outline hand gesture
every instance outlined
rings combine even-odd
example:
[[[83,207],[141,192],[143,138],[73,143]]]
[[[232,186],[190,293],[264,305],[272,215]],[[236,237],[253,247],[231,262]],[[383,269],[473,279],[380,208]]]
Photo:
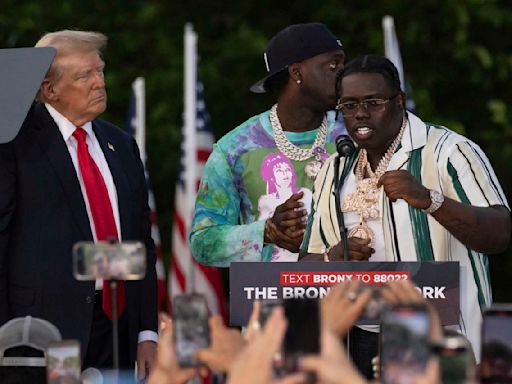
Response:
[[[424,186],[406,170],[395,170],[384,173],[379,180],[377,185],[378,187],[383,186],[385,194],[393,203],[398,199],[403,199],[412,207],[420,209],[426,209],[430,206],[431,202],[429,190]]]
[[[307,222],[307,212],[304,208],[304,204],[300,200],[303,196],[303,191],[290,196],[285,202],[277,207],[272,217],[266,221],[264,235],[264,239],[265,243],[271,243],[295,253],[298,252],[300,247]]]
[[[227,372],[239,353],[245,347],[245,342],[240,332],[236,329],[228,328],[224,325],[221,317],[217,315],[210,318],[209,321],[211,337],[211,346],[207,349],[199,349],[196,353],[196,358],[204,363],[212,370],[222,372]]]
[[[276,307],[273,311],[263,329],[257,332],[261,334],[245,347],[229,370],[228,380],[228,384],[236,384],[240,383],[249,384],[267,384],[271,383],[276,384],[298,384],[304,382],[304,375],[300,373],[286,376],[280,380],[272,381],[272,366],[275,354],[280,350],[282,341],[284,337],[287,325],[282,308]]]
[[[207,373],[203,370],[199,370],[196,368],[183,368],[179,367],[173,341],[173,328],[172,321],[166,314],[160,314],[163,332],[162,332],[157,349],[157,354],[156,365],[149,376],[148,383],[153,384],[163,383],[170,384],[185,384],[198,373],[205,375]]]
[[[332,286],[328,295],[320,301],[321,316],[322,326],[322,330],[334,333],[340,338],[344,337],[356,322],[365,308],[372,296],[372,290],[369,288],[363,289],[358,281],[348,281]]]
[[[283,204],[281,204],[276,208],[271,219],[272,223],[282,232],[291,237],[295,237],[302,236],[307,223],[307,211],[304,207],[304,203],[299,200],[303,198],[304,193],[302,191],[291,195]]]
[[[348,238],[349,259],[352,261],[367,261],[372,255],[375,251],[370,245],[370,239],[365,239],[354,237]],[[328,255],[330,261],[343,261],[344,259],[343,245],[341,241],[335,246],[331,249]]]

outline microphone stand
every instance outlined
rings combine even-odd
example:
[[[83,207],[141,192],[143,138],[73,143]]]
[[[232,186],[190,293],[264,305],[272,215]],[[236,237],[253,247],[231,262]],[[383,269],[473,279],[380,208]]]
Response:
[[[343,184],[340,180],[341,178],[339,175],[340,157],[339,153],[334,160],[334,188],[335,202],[336,214],[338,222],[341,239],[343,247],[343,261],[349,261],[347,230],[345,226],[344,217],[341,207],[340,191]]]
[[[343,259],[345,262],[350,260],[349,258],[348,245],[347,230],[345,226],[344,217],[341,207],[341,198],[340,194],[343,183],[339,181],[341,181],[341,177],[339,174],[339,170],[341,154],[340,153],[335,157],[334,164],[334,186],[335,204],[336,214],[338,222],[339,228],[343,249]],[[350,355],[350,347],[351,331],[349,330],[346,336],[346,346],[347,354]]]
[[[118,323],[118,316],[117,309],[118,305],[117,298],[117,280],[110,280],[109,285],[110,283],[112,298],[112,331],[113,353],[113,368],[116,376],[119,370],[119,346]]]

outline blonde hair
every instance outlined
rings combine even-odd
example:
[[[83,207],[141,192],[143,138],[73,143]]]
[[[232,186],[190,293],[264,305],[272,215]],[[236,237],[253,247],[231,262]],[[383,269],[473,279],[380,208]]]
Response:
[[[59,63],[58,58],[65,56],[72,53],[83,52],[89,52],[96,51],[99,55],[102,49],[107,45],[107,36],[99,32],[72,30],[62,30],[59,31],[47,33],[40,38],[34,47],[54,47],[57,51],[56,55],[45,77],[45,80],[57,81],[62,76],[64,69]],[[44,98],[41,92],[37,93],[36,100],[40,102],[45,102]]]

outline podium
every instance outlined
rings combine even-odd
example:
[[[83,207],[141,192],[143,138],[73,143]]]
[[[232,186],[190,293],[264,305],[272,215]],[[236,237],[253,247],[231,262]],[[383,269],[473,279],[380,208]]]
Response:
[[[453,262],[291,262],[281,263],[245,262],[236,262],[231,264],[230,271],[230,326],[243,326],[247,324],[252,308],[252,301],[257,300],[276,300],[290,298],[321,298],[327,294],[331,285],[348,280],[359,280],[362,284],[375,285],[380,285],[389,281],[405,279],[412,280],[424,296],[438,310],[442,325],[454,325],[459,323],[459,262]],[[380,319],[361,319],[357,324],[378,324]]]

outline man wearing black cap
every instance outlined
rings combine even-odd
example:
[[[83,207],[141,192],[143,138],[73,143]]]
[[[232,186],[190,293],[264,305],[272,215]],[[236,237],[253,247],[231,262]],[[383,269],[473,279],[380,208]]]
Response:
[[[233,261],[296,261],[311,203],[313,181],[325,159],[335,150],[334,139],[345,130],[343,124],[335,121],[333,112],[336,102],[335,82],[337,74],[343,69],[344,63],[343,47],[339,39],[320,23],[290,25],[275,35],[268,44],[264,57],[268,75],[251,87],[251,91],[258,93],[273,92],[277,94],[277,102],[271,109],[251,118],[218,141],[205,167],[196,205],[190,236],[190,241],[194,257],[202,264],[225,267]]]

